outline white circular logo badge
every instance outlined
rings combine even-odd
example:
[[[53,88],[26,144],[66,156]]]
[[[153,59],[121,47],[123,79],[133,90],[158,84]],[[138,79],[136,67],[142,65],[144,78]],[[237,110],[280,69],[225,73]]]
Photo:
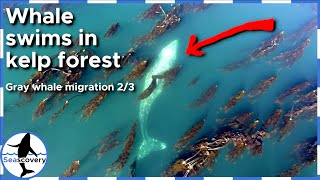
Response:
[[[42,170],[46,163],[47,159],[47,153],[46,148],[43,142],[36,136],[32,134],[28,133],[20,133],[11,137],[5,144],[2,149],[2,157],[1,159],[4,166],[12,175],[23,178],[29,178],[34,176],[38,174]]]

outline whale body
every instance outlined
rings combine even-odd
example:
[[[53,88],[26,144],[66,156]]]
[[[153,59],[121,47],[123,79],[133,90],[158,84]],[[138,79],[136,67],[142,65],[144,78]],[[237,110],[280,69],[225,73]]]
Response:
[[[139,148],[138,155],[138,159],[141,159],[147,156],[154,151],[159,151],[164,149],[168,146],[165,143],[158,140],[149,136],[146,127],[147,122],[149,113],[152,105],[157,98],[162,92],[162,86],[158,86],[149,97],[141,101],[139,109],[139,118],[141,129],[142,136],[143,140]],[[152,81],[152,76],[159,74],[173,67],[176,60],[177,49],[178,45],[178,40],[174,40],[161,50],[157,60],[153,64],[153,65],[148,72],[146,76],[144,81],[143,88],[144,89],[148,88]]]
[[[23,138],[19,144],[15,145],[9,145],[8,143],[8,146],[15,147],[19,148],[18,149],[18,158],[23,158],[27,157],[28,153],[30,152],[36,156],[37,158],[37,155],[33,149],[31,148],[30,143],[30,135],[28,132]],[[35,171],[26,169],[25,164],[23,163],[19,163],[21,167],[23,172],[22,172],[20,177],[22,177],[30,173],[35,173],[33,172]]]

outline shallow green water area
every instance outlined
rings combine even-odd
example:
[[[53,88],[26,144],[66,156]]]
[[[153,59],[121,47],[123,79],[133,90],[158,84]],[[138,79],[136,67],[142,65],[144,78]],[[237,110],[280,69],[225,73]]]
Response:
[[[275,105],[274,100],[286,89],[307,80],[315,84],[316,80],[316,32],[311,35],[311,44],[305,49],[305,53],[292,68],[279,71],[280,65],[268,65],[266,61],[293,46],[288,43],[283,42],[276,51],[247,67],[231,72],[225,72],[220,69],[228,64],[246,59],[251,51],[265,40],[271,37],[274,33],[260,32],[244,33],[203,49],[207,54],[203,57],[191,57],[184,54],[191,34],[196,34],[199,40],[205,39],[232,27],[250,21],[275,17],[277,24],[275,33],[284,30],[287,35],[292,33],[317,16],[311,9],[311,5],[287,4],[268,5],[250,4],[239,4],[235,5],[213,5],[203,11],[196,13],[190,13],[182,17],[181,23],[173,30],[160,37],[137,53],[137,57],[155,57],[155,65],[161,58],[161,51],[172,42],[176,42],[175,59],[171,66],[182,64],[184,68],[171,85],[157,93],[157,96],[148,106],[142,129],[138,124],[136,141],[129,160],[118,176],[128,176],[128,168],[138,155],[140,146],[146,136],[163,143],[159,151],[152,151],[146,156],[137,161],[137,176],[158,176],[179,156],[172,148],[180,137],[207,113],[206,124],[194,140],[220,127],[215,118],[229,117],[241,113],[253,111],[254,117],[264,121],[276,108],[280,107],[286,112],[291,109],[291,104],[287,103],[281,106]],[[64,100],[41,117],[35,121],[31,120],[37,104],[49,94],[46,92],[38,93],[29,104],[21,108],[11,106],[19,103],[21,99],[18,93],[4,92],[5,102],[4,135],[5,140],[15,133],[28,131],[37,135],[45,142],[48,153],[48,163],[39,176],[59,176],[67,169],[71,162],[78,159],[107,134],[116,129],[122,130],[119,139],[124,141],[128,134],[134,120],[139,119],[141,124],[141,103],[135,100],[145,87],[146,79],[134,80],[137,90],[133,92],[118,92],[108,95],[99,107],[87,121],[80,121],[81,114],[76,112],[98,93],[88,92],[82,96],[71,101],[67,109],[59,116],[53,124],[48,125],[49,118],[63,105]],[[150,31],[155,24],[155,20],[139,21],[137,17],[151,5],[137,4],[95,5],[66,4],[61,6],[62,11],[71,11],[75,17],[73,26],[59,25],[54,26],[34,25],[21,25],[11,26],[5,18],[5,33],[34,33],[37,28],[46,33],[70,33],[76,37],[78,31],[81,27],[86,31],[96,34],[99,38],[99,47],[91,47],[98,56],[109,55],[118,52],[124,55],[133,45],[134,39]],[[212,171],[205,171],[198,175],[205,176],[275,176],[292,165],[293,161],[289,154],[294,144],[317,134],[316,121],[300,121],[295,129],[281,143],[276,143],[276,137],[265,140],[262,156],[251,157],[247,151],[236,163],[231,163],[225,160],[226,148],[220,153]],[[228,100],[232,96],[241,89],[247,91],[254,87],[260,81],[276,74],[278,78],[264,95],[260,96],[254,104],[250,103],[247,97],[242,100],[226,115],[218,111]],[[108,153],[98,161],[93,153],[83,160],[77,176],[104,176],[106,168],[114,162],[123,149],[122,145]],[[219,84],[218,92],[209,103],[199,108],[191,109],[187,106],[195,100],[209,87],[214,84]],[[11,70],[5,69],[5,83],[23,84],[36,70]],[[42,47],[17,47],[13,49],[6,47],[4,49],[18,55],[29,55],[33,50],[40,54],[51,55],[55,54],[63,48],[57,47],[48,48]],[[103,81],[107,83],[116,82],[132,70],[132,66],[128,65],[120,71],[113,73],[109,80]],[[102,70],[89,69],[79,83],[86,84],[91,82]],[[109,39],[102,38],[108,29],[115,21],[120,23],[120,30]],[[299,176],[316,176],[316,164],[302,170]],[[187,84],[199,74],[200,80],[194,87],[186,88]],[[170,5],[166,5],[164,9],[169,9]],[[21,4],[20,8],[29,7]],[[146,148],[152,145],[147,143]],[[33,6],[40,9],[38,5]]]

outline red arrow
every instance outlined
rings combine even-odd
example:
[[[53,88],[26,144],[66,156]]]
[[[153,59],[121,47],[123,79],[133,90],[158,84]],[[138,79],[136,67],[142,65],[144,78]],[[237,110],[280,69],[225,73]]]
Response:
[[[244,24],[235,27],[223,32],[205,40],[199,42],[195,42],[197,41],[197,38],[193,33],[190,37],[188,45],[186,52],[187,55],[199,56],[203,56],[204,52],[199,50],[201,49],[201,48],[217,42],[223,39],[233,36],[242,32],[249,31],[273,31],[275,26],[275,21],[272,17],[272,19],[258,20],[259,21],[248,22]]]

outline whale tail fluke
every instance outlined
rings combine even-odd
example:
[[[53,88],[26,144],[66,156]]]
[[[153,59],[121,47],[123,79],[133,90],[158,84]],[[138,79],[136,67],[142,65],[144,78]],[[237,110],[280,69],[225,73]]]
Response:
[[[33,172],[35,171],[26,169],[24,163],[22,163],[20,164],[23,170],[23,172],[22,172],[20,177],[22,178],[24,176],[30,173],[35,173]]]
[[[143,140],[142,144],[140,146],[137,159],[142,159],[149,155],[149,154],[153,152],[162,150],[166,149],[167,145],[163,142],[159,141],[160,140],[154,139],[149,137],[149,138]]]
[[[24,170],[21,175],[21,177],[25,176],[25,175],[30,173],[34,173],[34,171],[32,170]]]

